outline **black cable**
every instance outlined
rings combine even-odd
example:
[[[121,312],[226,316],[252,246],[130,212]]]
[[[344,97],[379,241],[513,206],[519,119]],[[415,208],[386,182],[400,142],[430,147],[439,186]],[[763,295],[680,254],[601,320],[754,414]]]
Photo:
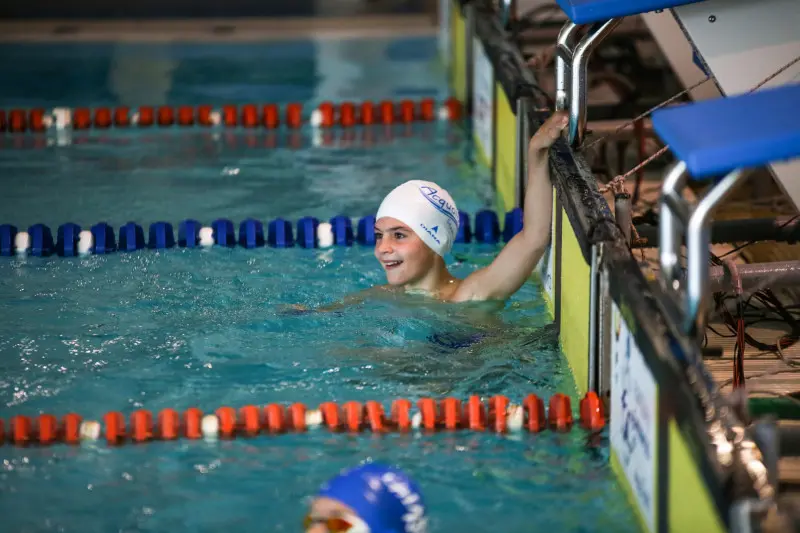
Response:
[[[795,344],[800,338],[800,321],[796,319],[792,313],[788,312],[779,300],[768,287],[754,292],[747,298],[746,303],[742,301],[741,310],[746,305],[753,305],[749,302],[754,298],[762,305],[764,310],[779,316],[783,322],[790,326],[791,332],[780,337],[775,344],[769,344],[759,341],[746,333],[746,328],[753,323],[745,324],[744,337],[746,344],[762,351],[777,353]],[[724,323],[735,336],[739,334],[737,321],[730,312],[724,302],[732,297],[725,292],[714,294],[716,309],[722,317]],[[723,265],[721,258],[710,252],[710,260],[713,265]],[[737,295],[732,298],[738,299]]]
[[[712,326],[706,326],[708,327],[706,328],[719,337],[724,338],[732,338],[737,336],[734,334],[723,334],[714,329]]]
[[[735,248],[727,252],[720,257],[720,259],[724,259],[724,258],[749,246],[760,241],[756,240],[752,240]],[[783,229],[798,219],[800,215],[795,215],[785,222],[779,226],[779,229]]]
[[[746,324],[744,337],[747,344],[761,351],[772,352],[778,352],[779,349],[785,349],[795,344],[800,338],[800,324],[792,318],[788,321],[784,320],[781,322],[788,322],[792,329],[791,333],[784,335],[774,344],[769,344],[759,341],[746,333],[746,327],[752,326],[752,323]],[[731,337],[738,334],[737,329],[736,320],[726,307],[721,306],[716,309],[722,317],[725,325],[732,333]]]

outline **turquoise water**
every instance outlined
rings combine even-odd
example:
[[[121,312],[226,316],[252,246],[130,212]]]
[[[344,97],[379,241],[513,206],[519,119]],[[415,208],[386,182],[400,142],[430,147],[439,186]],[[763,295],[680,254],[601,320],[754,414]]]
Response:
[[[198,407],[209,412],[220,406],[378,399],[388,408],[392,399],[503,394],[517,402],[532,391],[546,399],[557,391],[575,395],[571,377],[547,320],[539,286],[529,282],[501,310],[432,304],[416,300],[374,300],[333,313],[298,315],[285,312],[290,304],[317,305],[336,301],[347,294],[385,281],[368,247],[321,250],[229,249],[149,251],[72,259],[2,258],[0,271],[0,416],[77,413],[95,419],[107,411]],[[467,433],[432,435],[331,435],[325,431],[215,443],[195,442],[161,443],[109,449],[104,444],[74,448],[0,448],[0,509],[5,531],[272,531],[298,531],[307,501],[319,484],[342,468],[366,460],[388,461],[410,471],[429,500],[432,531],[635,531],[632,514],[609,469],[606,435],[594,439],[578,429],[570,433],[509,436]],[[2,221],[23,227],[38,221],[55,228],[67,220],[81,224],[167,221],[260,218],[370,214],[390,188],[406,179],[429,178],[450,189],[460,208],[471,213],[493,203],[489,174],[472,166],[469,138],[459,127],[436,125],[406,134],[402,129],[378,146],[265,148],[265,134],[215,138],[198,131],[92,135],[89,143],[0,151]],[[181,45],[167,51],[141,47],[140,57],[178,56],[168,101],[189,101],[210,82],[221,94],[238,95],[236,87],[269,85],[269,57],[284,57],[280,44],[252,46],[244,60],[233,48]],[[431,39],[419,39],[402,55],[391,41],[346,46],[338,67],[368,77],[362,88],[375,98],[392,97],[399,87],[431,87],[426,96],[444,94]],[[1,82],[0,106],[27,96],[24,105],[103,100],[108,83],[79,76],[59,94],[27,78],[50,68],[53,80],[69,79],[69,69],[42,51],[19,46],[14,53],[38,55],[15,75],[28,90],[17,92]],[[302,85],[309,102],[325,97],[326,77],[319,73],[320,48],[308,47],[308,62],[318,65],[304,73],[281,72],[296,84],[274,93],[287,99]],[[458,246],[448,263],[455,275],[464,276],[493,260],[498,246]],[[93,49],[95,70],[114,69],[113,47]],[[221,81],[214,58],[249,64]],[[84,48],[49,48],[56,58],[83,56]],[[399,64],[420,76],[393,76]]]
[[[45,223],[53,229],[68,221],[87,227],[104,220],[116,228],[132,220],[146,227],[163,219],[176,223],[189,217],[208,224],[222,216],[237,223],[251,216],[266,222],[279,216],[294,221],[304,216],[315,216],[321,220],[340,214],[357,217],[375,213],[382,197],[398,184],[408,179],[432,179],[452,192],[459,208],[471,214],[494,203],[492,185],[484,172],[472,169],[463,163],[463,154],[471,152],[464,131],[448,124],[417,125],[407,137],[404,127],[394,127],[388,137],[383,127],[370,130],[374,138],[373,148],[365,149],[363,141],[344,146],[340,134],[335,134],[335,146],[313,148],[309,131],[302,132],[300,150],[287,146],[288,133],[225,133],[164,131],[92,134],[85,143],[39,149],[0,150],[0,180],[5,188],[0,196],[0,223],[11,223],[22,229],[36,223]],[[267,148],[265,142],[275,137],[277,148]],[[364,131],[355,133],[363,139]]]

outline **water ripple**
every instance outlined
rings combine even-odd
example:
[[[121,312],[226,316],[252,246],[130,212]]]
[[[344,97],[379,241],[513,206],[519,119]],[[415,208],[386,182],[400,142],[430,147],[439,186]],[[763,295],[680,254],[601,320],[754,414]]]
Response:
[[[532,391],[546,398],[557,391],[575,395],[569,371],[559,353],[555,330],[546,326],[539,289],[528,283],[501,312],[478,307],[376,300],[335,313],[298,315],[284,313],[287,303],[325,304],[380,281],[381,275],[368,249],[342,250],[201,250],[154,254],[149,251],[72,261],[28,259],[25,264],[0,263],[0,313],[7,317],[0,340],[0,415],[76,412],[93,419],[110,410],[213,408],[254,404],[379,399],[388,409],[390,399],[503,394],[517,401]],[[11,518],[16,531],[125,531],[210,530],[234,524],[239,531],[263,530],[259,517],[270,516],[270,531],[294,531],[302,516],[304,499],[327,477],[343,467],[365,460],[386,460],[407,468],[423,485],[433,510],[432,531],[491,531],[501,522],[505,532],[527,531],[533,513],[538,525],[560,531],[624,530],[630,513],[607,465],[607,442],[587,442],[582,432],[502,438],[494,435],[374,436],[332,435],[323,432],[221,443],[183,442],[108,450],[105,446],[3,449],[1,515]],[[487,261],[494,249],[467,249],[457,272],[463,276]],[[34,502],[49,501],[44,510]]]

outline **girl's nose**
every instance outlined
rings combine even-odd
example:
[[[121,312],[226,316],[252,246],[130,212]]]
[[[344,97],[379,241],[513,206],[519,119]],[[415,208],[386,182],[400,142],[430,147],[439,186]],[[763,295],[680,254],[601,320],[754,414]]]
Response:
[[[380,254],[388,253],[392,252],[392,248],[391,244],[389,240],[384,238],[385,239],[382,239],[378,245],[378,250]]]

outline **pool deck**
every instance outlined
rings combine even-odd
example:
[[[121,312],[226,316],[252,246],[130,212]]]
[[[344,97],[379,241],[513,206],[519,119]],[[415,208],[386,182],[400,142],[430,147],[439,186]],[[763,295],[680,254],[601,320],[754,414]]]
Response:
[[[796,394],[800,389],[800,372],[779,372],[790,368],[776,353],[760,351],[748,345],[745,350],[744,371],[752,396],[759,397],[780,394]],[[756,184],[746,183],[739,192],[720,207],[716,219],[753,218],[798,215],[797,211],[778,190],[760,194],[756,190]],[[733,355],[736,341],[720,316],[712,311],[707,323],[724,337],[707,330],[708,346],[722,349],[721,357],[706,357],[705,362],[723,392],[732,392]],[[796,260],[799,246],[782,243],[759,243],[731,255],[738,264],[792,260]],[[766,344],[774,344],[779,337],[790,333],[790,327],[783,321],[764,321],[747,328],[747,333],[757,340]],[[640,200],[645,204],[657,203],[660,189],[661,172],[646,172]],[[635,249],[634,253],[648,277],[657,278],[658,272],[658,248]],[[782,289],[773,291],[785,306],[798,301],[797,290]],[[800,359],[800,342],[783,350],[784,359]],[[711,250],[718,256],[731,252],[737,243],[712,245]],[[634,180],[627,180],[626,191],[633,193]],[[614,205],[613,196],[609,193],[604,196],[612,209]],[[685,195],[691,203],[697,201],[690,189]]]
[[[792,398],[800,408],[800,368],[794,368],[784,360],[800,361],[800,342],[783,350],[783,360],[778,354],[746,346],[743,364],[748,398],[773,398],[782,396]],[[797,211],[777,187],[750,182],[744,185],[740,191],[721,206],[716,219],[776,217],[783,215],[797,215]],[[723,394],[733,393],[732,380],[736,339],[717,313],[711,312],[708,324],[725,337],[707,330],[708,346],[721,349],[721,357],[705,357],[704,361]],[[740,253],[732,255],[737,263],[746,263],[797,260],[800,246],[783,243],[761,243],[744,248]],[[778,463],[779,497],[787,506],[800,511],[800,457],[782,456]],[[792,330],[784,321],[765,321],[747,328],[748,335],[765,344],[775,344],[778,339]],[[662,173],[649,171],[644,174],[642,201],[648,203],[657,202]],[[643,271],[654,279],[658,274],[658,250],[654,248],[636,249],[634,255],[641,260]],[[798,301],[797,290],[772,290],[785,306]],[[789,529],[777,518],[772,516],[764,524],[764,532],[784,532]],[[710,248],[718,256],[732,250],[734,246],[730,244],[716,244]],[[779,419],[779,426],[791,425],[800,428],[800,420]],[[633,192],[633,179],[625,184],[629,193]],[[613,210],[613,196],[607,193],[606,198]],[[694,202],[693,195],[690,190],[685,196]],[[784,454],[793,452],[782,450]]]
[[[236,18],[135,21],[59,20],[0,21],[0,42],[24,43],[29,42],[206,42],[237,42],[281,40],[313,37],[317,39],[335,39],[369,37],[407,37],[436,35],[437,30],[435,18],[429,15],[411,14],[407,15],[363,15],[355,17],[308,18]]]

